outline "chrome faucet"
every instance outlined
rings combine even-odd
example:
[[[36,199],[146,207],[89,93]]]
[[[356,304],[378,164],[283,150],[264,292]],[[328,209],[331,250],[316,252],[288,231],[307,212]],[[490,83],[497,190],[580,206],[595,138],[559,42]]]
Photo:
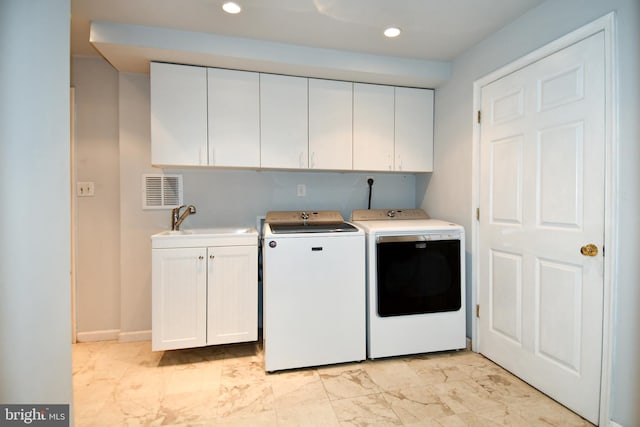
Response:
[[[186,206],[182,205],[172,209],[172,216],[171,231],[178,231],[181,224],[188,215],[192,214],[196,214],[196,206],[192,205],[187,206],[185,211],[180,215],[180,210]]]

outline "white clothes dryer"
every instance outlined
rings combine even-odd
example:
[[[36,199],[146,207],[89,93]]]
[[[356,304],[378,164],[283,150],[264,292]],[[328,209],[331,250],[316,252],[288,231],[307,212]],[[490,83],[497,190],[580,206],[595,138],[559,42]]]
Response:
[[[366,235],[367,275],[367,354],[370,359],[393,356],[466,348],[465,291],[465,234],[462,226],[445,221],[432,219],[421,209],[374,209],[352,211],[352,222],[364,230]]]

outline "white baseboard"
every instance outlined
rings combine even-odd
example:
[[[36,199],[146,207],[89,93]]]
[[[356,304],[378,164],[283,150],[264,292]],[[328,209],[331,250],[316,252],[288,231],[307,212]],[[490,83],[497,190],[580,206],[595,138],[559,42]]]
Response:
[[[142,331],[123,332],[119,333],[119,339],[118,337],[119,342],[132,342],[147,341],[151,341],[152,334],[152,330],[144,330]]]
[[[76,336],[78,342],[88,342],[107,341],[118,340],[120,334],[120,330],[116,329],[110,330],[105,330],[85,332],[78,332]]]
[[[151,341],[152,334],[151,330],[123,332],[117,329],[105,330],[85,332],[78,332],[76,338],[77,342],[86,342],[109,341],[130,342],[147,341]]]
[[[609,427],[623,427],[623,426],[615,422],[610,420],[609,423]]]

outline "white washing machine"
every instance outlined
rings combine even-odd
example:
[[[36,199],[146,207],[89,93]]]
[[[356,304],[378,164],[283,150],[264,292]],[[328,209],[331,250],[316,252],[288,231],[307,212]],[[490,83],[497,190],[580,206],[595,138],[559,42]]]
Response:
[[[370,359],[393,356],[466,348],[464,230],[462,226],[445,221],[430,219],[422,209],[370,210],[357,210],[352,212],[352,222],[366,232],[367,274],[367,354]]]
[[[365,296],[366,292],[365,249],[365,238],[362,230],[344,221],[342,215],[335,211],[300,212],[288,211],[284,212],[267,212],[263,236],[263,334],[265,357],[265,368],[267,372],[296,368],[366,360]]]

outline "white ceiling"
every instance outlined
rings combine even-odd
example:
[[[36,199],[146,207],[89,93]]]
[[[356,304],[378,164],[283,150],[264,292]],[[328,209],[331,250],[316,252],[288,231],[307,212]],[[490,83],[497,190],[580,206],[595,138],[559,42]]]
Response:
[[[242,13],[233,16],[221,11],[222,0],[71,0],[71,55],[98,55],[96,49],[121,71],[146,71],[136,59],[147,62],[163,51],[160,60],[171,60],[171,50],[179,63],[180,47],[165,48],[157,43],[155,52],[141,51],[138,42],[131,38],[124,40],[119,37],[96,36],[93,45],[89,44],[91,21],[100,21],[110,24],[127,24],[119,27],[121,32],[147,27],[175,30],[173,33],[157,33],[154,37],[173,39],[172,35],[186,31],[201,36],[201,41],[220,43],[232,40],[272,43],[268,46],[294,45],[311,49],[320,49],[320,55],[327,50],[363,54],[368,58],[379,57],[389,60],[395,58],[402,60],[423,61],[428,66],[438,62],[447,62],[545,0],[236,0],[243,8]],[[395,26],[404,30],[397,39],[387,39],[381,33],[387,26]],[[212,57],[221,54],[209,51],[200,62],[204,65],[220,65]]]

